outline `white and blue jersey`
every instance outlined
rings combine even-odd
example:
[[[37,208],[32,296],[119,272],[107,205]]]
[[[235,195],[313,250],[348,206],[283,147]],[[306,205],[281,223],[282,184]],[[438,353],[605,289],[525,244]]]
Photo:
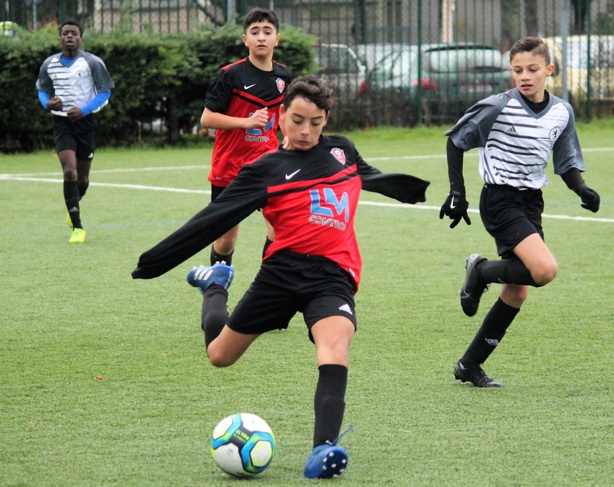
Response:
[[[38,90],[62,99],[63,107],[61,111],[51,111],[55,115],[66,117],[69,110],[75,107],[82,109],[86,107],[84,115],[97,112],[108,103],[108,96],[99,98],[99,102],[95,103],[96,106],[87,106],[96,98],[99,93],[106,92],[115,87],[102,59],[88,52],[80,51],[76,57],[71,59],[64,58],[62,53],[55,54],[47,58],[41,66],[36,86]]]

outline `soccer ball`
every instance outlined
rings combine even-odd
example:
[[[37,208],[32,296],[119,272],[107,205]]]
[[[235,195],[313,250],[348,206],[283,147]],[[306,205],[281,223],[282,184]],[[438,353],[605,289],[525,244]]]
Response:
[[[246,477],[261,473],[270,465],[274,454],[276,445],[273,433],[269,426],[263,419],[256,415],[248,413],[240,413],[225,417],[214,429],[211,440],[211,453],[218,466],[228,474],[238,477]]]

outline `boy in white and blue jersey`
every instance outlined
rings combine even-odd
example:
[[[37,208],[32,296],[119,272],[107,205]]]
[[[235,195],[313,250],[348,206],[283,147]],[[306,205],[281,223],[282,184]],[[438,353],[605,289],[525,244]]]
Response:
[[[89,184],[89,175],[96,145],[97,120],[94,114],[100,110],[108,103],[111,89],[114,85],[103,61],[93,54],[79,50],[83,41],[81,24],[73,20],[66,20],[59,28],[60,43],[62,47],[62,52],[48,57],[41,66],[38,80],[36,85],[40,102],[44,108],[50,110],[53,115],[53,126],[56,150],[62,166],[64,179],[64,198],[68,212],[67,221],[72,230],[69,243],[81,243],[85,241],[86,233],[81,222],[80,201],[85,194]]]
[[[569,103],[545,91],[546,78],[554,72],[547,45],[538,37],[526,37],[516,42],[510,51],[510,61],[516,88],[504,93],[486,98],[469,109],[453,128],[445,132],[448,137],[447,150],[450,193],[440,210],[440,217],[449,216],[452,229],[463,219],[470,224],[463,174],[463,155],[465,151],[478,147],[480,174],[485,183],[480,200],[480,216],[487,231],[494,237],[501,261],[490,261],[478,254],[469,255],[466,262],[466,277],[460,293],[461,305],[465,314],[471,316],[476,314],[481,296],[490,283],[502,284],[500,296],[486,316],[474,339],[454,369],[455,379],[481,387],[501,387],[500,383],[487,376],[481,366],[498,345],[528,296],[528,286],[539,287],[553,281],[558,271],[557,262],[545,243],[542,227],[543,200],[541,188],[548,183],[545,171],[552,153],[554,170],[581,199],[582,207],[596,213],[601,202],[598,193],[587,186],[581,175],[585,167],[576,131],[573,111]]]

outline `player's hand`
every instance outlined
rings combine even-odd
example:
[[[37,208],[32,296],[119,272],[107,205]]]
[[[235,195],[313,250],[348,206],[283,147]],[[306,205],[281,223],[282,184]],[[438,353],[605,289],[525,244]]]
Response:
[[[83,114],[80,108],[76,107],[72,107],[67,113],[67,116],[70,121],[75,122],[82,119],[83,118]]]
[[[586,187],[578,192],[578,194],[582,201],[582,207],[594,213],[598,212],[600,205],[600,197],[597,192],[590,188]]]
[[[61,98],[57,97],[54,97],[49,100],[47,107],[51,110],[58,111],[62,110],[63,106]]]
[[[448,196],[441,208],[439,217],[442,219],[446,216],[453,220],[449,228],[454,228],[463,218],[468,225],[471,225],[471,221],[468,215],[467,211],[469,204],[463,192],[456,191],[452,191]]]
[[[246,127],[244,127],[248,129],[253,128],[262,128],[267,124],[269,120],[268,110],[266,107],[255,111],[251,116],[246,119]]]

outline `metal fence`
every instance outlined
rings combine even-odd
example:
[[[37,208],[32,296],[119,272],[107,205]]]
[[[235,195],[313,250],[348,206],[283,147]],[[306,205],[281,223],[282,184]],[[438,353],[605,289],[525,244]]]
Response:
[[[12,21],[24,28],[34,30],[46,24],[72,18],[80,20],[88,30],[108,32],[120,26],[143,32],[175,33],[205,26],[210,27],[221,26],[235,15],[242,15],[254,6],[266,6],[277,11],[283,26],[295,26],[317,37],[319,43],[313,50],[322,63],[322,73],[336,89],[338,106],[346,109],[340,113],[359,118],[358,125],[381,124],[450,123],[461,109],[487,94],[510,86],[495,64],[507,70],[508,60],[504,54],[515,40],[526,35],[537,35],[548,39],[556,69],[548,85],[550,91],[571,100],[579,118],[614,115],[614,0],[270,0],[266,5],[240,0],[0,0],[0,22]],[[460,44],[476,43],[483,47],[463,51]],[[0,27],[9,36],[5,22]],[[494,48],[496,54],[482,46]]]

